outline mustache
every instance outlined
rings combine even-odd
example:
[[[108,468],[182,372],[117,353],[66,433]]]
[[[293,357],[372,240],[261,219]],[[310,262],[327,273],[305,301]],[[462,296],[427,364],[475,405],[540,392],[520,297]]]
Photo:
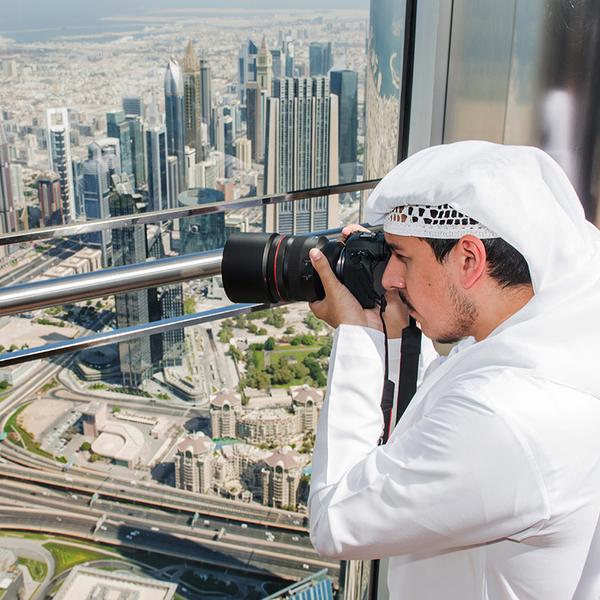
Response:
[[[413,306],[407,298],[405,293],[401,290],[398,290],[398,293],[401,300],[407,307],[410,310],[414,312],[415,310],[414,306]]]

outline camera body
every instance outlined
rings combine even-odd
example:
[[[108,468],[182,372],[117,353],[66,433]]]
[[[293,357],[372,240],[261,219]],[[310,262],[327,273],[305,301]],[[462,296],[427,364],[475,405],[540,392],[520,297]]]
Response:
[[[348,237],[344,242],[330,241],[324,236],[303,236],[251,233],[232,234],[226,243],[223,254],[222,273],[225,291],[230,300],[237,302],[258,302],[275,303],[283,301],[313,301],[323,299],[325,295],[322,284],[310,261],[309,250],[316,247],[323,252],[336,276],[352,293],[364,308],[373,308],[384,293],[381,279],[390,254],[382,232],[357,232]]]

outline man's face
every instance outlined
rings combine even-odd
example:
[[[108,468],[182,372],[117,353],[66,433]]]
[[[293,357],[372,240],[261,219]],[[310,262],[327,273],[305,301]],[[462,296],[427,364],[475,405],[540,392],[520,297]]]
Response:
[[[443,263],[439,263],[428,243],[415,237],[400,236],[386,233],[385,238],[391,250],[391,256],[384,272],[382,283],[387,290],[398,290],[400,296],[409,309],[410,315],[418,321],[424,333],[431,339],[445,343],[454,342],[470,334],[477,312],[476,308],[458,284],[457,270],[459,266],[453,255],[454,250],[446,257]]]

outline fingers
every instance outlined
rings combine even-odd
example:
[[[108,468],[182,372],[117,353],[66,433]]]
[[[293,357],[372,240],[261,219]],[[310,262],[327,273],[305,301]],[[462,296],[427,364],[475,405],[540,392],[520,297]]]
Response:
[[[359,224],[352,224],[345,226],[342,230],[342,241],[345,241],[348,237],[354,233],[359,232],[369,232],[368,229]]]
[[[309,255],[311,262],[321,281],[326,295],[328,296],[342,285],[335,275],[330,266],[328,261],[320,250],[314,248],[310,250]]]

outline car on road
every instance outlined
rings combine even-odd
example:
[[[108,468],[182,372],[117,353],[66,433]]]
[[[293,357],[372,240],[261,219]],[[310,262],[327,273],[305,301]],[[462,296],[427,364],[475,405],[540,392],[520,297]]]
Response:
[[[161,528],[154,526],[153,526],[152,525],[151,530],[156,532],[161,530],[159,529]]]
[[[295,541],[299,541],[299,537],[297,536],[292,536],[292,540]]]
[[[247,529],[246,528],[249,526],[245,523],[241,523],[240,527],[241,525],[241,528]]]
[[[302,566],[302,568],[307,570],[309,569],[309,565],[305,563],[303,563]]]

